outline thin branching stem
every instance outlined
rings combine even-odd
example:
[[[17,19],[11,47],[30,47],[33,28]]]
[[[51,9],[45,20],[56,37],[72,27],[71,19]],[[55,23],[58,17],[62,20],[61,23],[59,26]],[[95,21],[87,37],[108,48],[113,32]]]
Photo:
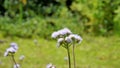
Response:
[[[18,68],[17,64],[14,58],[14,55],[11,55],[13,61],[16,66],[16,68]]]
[[[71,66],[70,55],[69,46],[67,44],[67,50],[68,56],[69,68],[71,68]]]

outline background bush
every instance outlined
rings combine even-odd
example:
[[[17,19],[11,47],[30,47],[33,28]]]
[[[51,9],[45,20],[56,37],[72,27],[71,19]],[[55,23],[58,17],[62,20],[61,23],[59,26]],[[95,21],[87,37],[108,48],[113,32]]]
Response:
[[[29,0],[1,0],[0,3],[0,32],[5,36],[15,36],[20,37],[29,38],[33,37],[38,36],[48,39],[53,31],[66,27],[70,28],[74,33],[83,34],[85,33],[95,35],[101,35],[106,36],[116,34],[120,35],[120,26],[119,22],[120,16],[120,1],[118,0],[77,0]]]

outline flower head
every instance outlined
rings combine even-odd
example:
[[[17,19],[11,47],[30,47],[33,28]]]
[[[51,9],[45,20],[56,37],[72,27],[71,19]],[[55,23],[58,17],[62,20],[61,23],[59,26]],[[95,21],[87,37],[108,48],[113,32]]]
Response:
[[[67,28],[64,28],[62,29],[52,33],[51,37],[54,38],[55,38],[69,34],[73,33]]]
[[[12,47],[7,48],[5,54],[4,52],[4,56],[8,56],[10,52],[11,53],[14,54],[16,51],[17,53],[18,47],[16,43],[11,43],[10,46]]]
[[[46,68],[51,68],[52,67],[52,63],[48,64],[47,63]]]
[[[18,50],[16,50],[12,47],[11,47],[7,49],[7,52],[14,53],[17,51]]]
[[[66,37],[65,40],[67,43],[71,43],[72,41],[73,40],[69,37]]]
[[[9,52],[6,51],[4,54],[4,56],[8,56]]]
[[[57,47],[58,47],[64,42],[64,38],[59,38],[57,42]]]
[[[79,43],[83,40],[82,39],[79,35],[75,34],[71,34],[70,36],[69,34],[69,38],[70,38],[78,43]]]
[[[52,38],[56,38],[60,35],[59,32],[53,32],[51,36]]]
[[[14,48],[16,50],[18,50],[18,46],[16,42],[15,44],[14,42],[9,45]]]
[[[12,68],[20,68],[20,65],[18,64],[14,64],[14,67]]]
[[[47,63],[46,68],[57,68],[51,63],[49,64],[48,65]]]
[[[59,33],[62,35],[71,34],[72,33],[68,28],[64,28],[64,29],[59,30]]]
[[[4,56],[8,56],[10,52],[11,53],[15,53],[17,51],[12,47],[8,48],[7,47],[5,54],[4,52]]]
[[[23,60],[25,57],[26,56],[22,55],[19,57],[19,60]]]

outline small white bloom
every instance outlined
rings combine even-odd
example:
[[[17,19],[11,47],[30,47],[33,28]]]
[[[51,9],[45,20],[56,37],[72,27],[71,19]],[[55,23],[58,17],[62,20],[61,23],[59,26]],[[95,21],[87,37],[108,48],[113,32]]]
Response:
[[[18,50],[18,46],[16,42],[15,44],[14,42],[9,45],[14,48],[16,50]]]
[[[67,43],[71,43],[72,41],[73,40],[69,37],[66,37],[65,40]]]
[[[9,52],[6,51],[4,54],[5,57],[8,56]]]
[[[61,35],[71,34],[72,32],[67,28],[65,28],[58,31]]]
[[[64,60],[67,61],[68,59],[68,57],[64,57]]]
[[[10,53],[8,52],[15,53],[16,51],[18,51],[13,48],[14,47],[9,47],[11,48],[8,48],[6,52],[7,52]]]
[[[20,68],[20,65],[18,64],[14,64],[14,67],[12,68]]]
[[[75,39],[79,42],[77,43],[81,43],[82,39],[79,35],[75,35]]]
[[[51,37],[54,38],[56,38],[60,35],[59,32],[53,32]]]
[[[54,65],[50,68],[56,68]]]
[[[35,38],[33,42],[36,43],[39,41],[36,39]]]
[[[68,36],[72,39],[75,39],[75,35],[77,34],[72,34]]]
[[[23,60],[25,57],[26,56],[22,55],[19,57],[19,60]]]
[[[46,68],[51,68],[52,67],[52,63],[48,64],[47,63]]]
[[[75,34],[72,34],[68,36],[73,40],[76,40],[79,44],[82,40],[82,39],[79,35]]]
[[[73,33],[67,28],[64,28],[63,31],[68,33],[69,34]]]
[[[64,42],[64,38],[59,38],[57,42],[57,47],[58,47]]]

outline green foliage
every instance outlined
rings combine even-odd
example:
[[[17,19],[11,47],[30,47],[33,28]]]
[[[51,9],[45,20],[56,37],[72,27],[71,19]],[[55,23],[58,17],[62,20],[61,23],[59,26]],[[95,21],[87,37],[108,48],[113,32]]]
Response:
[[[60,28],[67,27],[75,33],[83,34],[84,33],[92,34],[97,35],[101,35],[105,36],[114,34],[115,31],[115,33],[120,35],[120,32],[118,31],[120,26],[119,22],[120,14],[119,9],[120,11],[120,5],[119,7],[120,1],[118,0],[89,0],[72,0],[74,1],[68,0],[28,0],[7,0],[3,1],[3,4],[0,4],[7,10],[3,13],[6,15],[0,17],[1,21],[0,22],[0,29],[2,33],[4,33],[5,36],[10,36],[29,37],[38,36],[46,38],[49,38],[50,34],[55,30],[62,29]],[[6,23],[3,23],[4,22]]]
[[[114,20],[115,24],[114,22],[114,30],[116,34],[120,35],[120,30],[119,32],[120,28],[120,20],[119,22],[120,18],[120,5],[115,11],[116,14]]]

